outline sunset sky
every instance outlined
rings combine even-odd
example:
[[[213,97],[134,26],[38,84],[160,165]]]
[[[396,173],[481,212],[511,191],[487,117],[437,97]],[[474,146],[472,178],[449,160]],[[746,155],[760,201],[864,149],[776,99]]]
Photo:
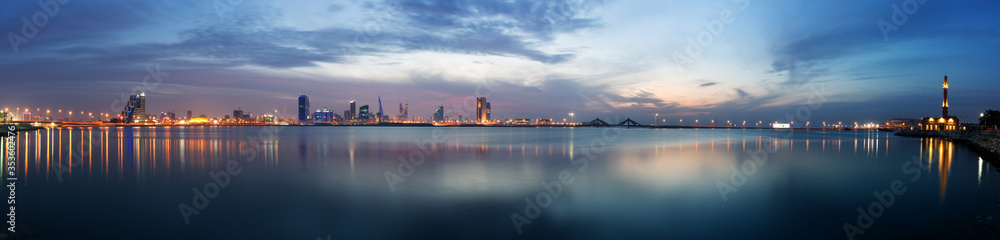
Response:
[[[326,107],[342,113],[352,98],[375,109],[380,95],[387,115],[396,115],[399,102],[410,104],[410,116],[428,117],[440,103],[449,109],[480,92],[491,100],[494,118],[563,118],[573,111],[578,121],[619,116],[649,123],[657,112],[674,124],[677,119],[781,121],[812,99],[826,99],[811,110],[810,121],[882,121],[896,117],[939,116],[943,75],[949,75],[951,113],[970,123],[985,109],[1000,109],[1000,3],[989,1],[763,1],[750,0],[616,1],[401,0],[395,1],[191,1],[68,1],[56,10],[33,1],[6,1],[0,9],[0,29],[6,37],[0,48],[0,106],[117,113],[116,100],[138,88],[146,91],[148,112],[174,111],[180,115],[189,110],[217,118],[238,107],[251,112],[282,110],[293,116],[298,94],[308,94],[313,109]],[[888,25],[896,29],[884,34],[878,22]],[[459,115],[454,109],[445,115]]]

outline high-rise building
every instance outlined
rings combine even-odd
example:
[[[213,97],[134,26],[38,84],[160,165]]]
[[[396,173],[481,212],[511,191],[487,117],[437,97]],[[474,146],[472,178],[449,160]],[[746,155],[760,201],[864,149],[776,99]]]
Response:
[[[349,103],[350,103],[350,107],[349,114],[344,116],[348,119],[350,120],[355,119],[357,118],[356,101],[354,100],[350,100]]]
[[[123,120],[128,123],[132,123],[137,122],[141,120],[145,117],[145,93],[143,92],[138,95],[131,95],[129,101],[126,105],[122,113]]]
[[[443,121],[444,121],[444,111],[443,106],[439,106],[439,108],[435,111],[433,116],[433,120],[438,122]]]
[[[233,110],[233,114],[232,115],[235,121],[236,120],[247,120],[245,119],[244,119],[244,115],[243,110],[239,109],[235,110]]]
[[[187,119],[192,119],[192,112],[193,111],[189,110],[187,112]]]
[[[358,119],[362,121],[368,121],[370,116],[369,111],[369,107],[368,105],[364,105],[360,107],[359,112]]]
[[[378,96],[378,100],[379,106],[378,114],[375,116],[377,116],[376,121],[381,122],[383,119],[383,110],[380,96]]]
[[[487,102],[487,98],[485,97],[478,97],[477,100],[477,112],[476,116],[478,122],[483,123],[489,122],[490,118],[489,113],[489,102]]]
[[[333,121],[334,117],[334,114],[327,108],[325,106],[322,110],[316,109],[318,110],[314,113],[314,117],[313,120],[316,122],[329,122]]]
[[[298,120],[304,122],[309,120],[309,100],[307,96],[303,94],[299,96],[298,101]]]
[[[400,121],[406,120],[404,118],[403,112],[404,112],[403,104],[401,103],[399,103],[399,112],[397,116],[397,120]]]

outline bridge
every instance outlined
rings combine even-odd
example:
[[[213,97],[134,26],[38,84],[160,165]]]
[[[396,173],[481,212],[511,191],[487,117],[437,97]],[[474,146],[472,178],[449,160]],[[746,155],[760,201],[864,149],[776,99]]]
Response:
[[[617,124],[612,125],[603,120],[597,118],[591,121],[582,123],[580,126],[583,127],[652,127],[649,125],[643,125],[629,118]]]

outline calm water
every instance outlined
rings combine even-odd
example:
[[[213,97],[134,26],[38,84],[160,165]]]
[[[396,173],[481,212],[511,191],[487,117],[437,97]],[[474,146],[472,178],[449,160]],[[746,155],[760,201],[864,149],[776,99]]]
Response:
[[[801,130],[789,133],[771,130],[495,128],[294,127],[239,127],[57,128],[24,133],[18,136],[17,230],[47,239],[328,239],[425,239],[450,238],[475,239],[617,239],[640,238],[721,239],[748,238],[845,239],[844,223],[858,226],[858,209],[879,202],[872,192],[891,192],[890,184],[899,179],[905,188],[858,239],[935,237],[968,223],[983,209],[986,195],[1000,190],[997,169],[963,146],[937,140],[895,137],[886,132]],[[742,176],[732,177],[739,166],[748,167]],[[720,193],[719,185],[735,191]],[[513,219],[520,219],[520,235]]]

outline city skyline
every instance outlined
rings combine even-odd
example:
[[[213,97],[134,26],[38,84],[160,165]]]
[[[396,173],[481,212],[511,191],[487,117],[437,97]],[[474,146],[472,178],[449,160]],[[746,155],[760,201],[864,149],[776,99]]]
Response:
[[[439,106],[452,106],[482,95],[495,101],[496,118],[560,118],[573,111],[581,121],[604,116],[623,116],[647,123],[646,116],[673,119],[779,120],[802,104],[812,89],[822,89],[827,101],[811,116],[816,119],[873,122],[899,117],[909,118],[936,115],[931,107],[937,103],[935,83],[946,74],[952,78],[951,112],[965,121],[984,110],[998,108],[996,75],[989,66],[1000,52],[988,30],[1000,29],[989,15],[1000,7],[993,3],[941,3],[929,1],[898,13],[905,1],[878,3],[812,3],[805,5],[792,1],[761,2],[736,0],[712,2],[633,2],[561,1],[544,3],[491,1],[456,2],[376,1],[334,4],[306,1],[291,5],[265,1],[247,1],[223,13],[200,2],[64,4],[27,42],[11,41],[0,50],[0,63],[10,92],[0,98],[6,108],[26,107],[116,114],[136,88],[158,98],[147,106],[148,113],[188,111],[213,116],[241,107],[248,112],[282,111],[294,113],[296,93],[308,94],[314,107],[327,106],[336,113],[345,110],[342,103],[356,99],[372,106],[380,95],[388,102],[404,102],[412,105],[414,116],[427,117]],[[24,2],[3,10],[1,29],[20,36],[25,35],[23,18],[45,10],[36,3]],[[272,38],[272,34],[284,34],[293,38]],[[852,19],[837,17],[850,12]],[[809,9],[824,9],[818,15]]]

